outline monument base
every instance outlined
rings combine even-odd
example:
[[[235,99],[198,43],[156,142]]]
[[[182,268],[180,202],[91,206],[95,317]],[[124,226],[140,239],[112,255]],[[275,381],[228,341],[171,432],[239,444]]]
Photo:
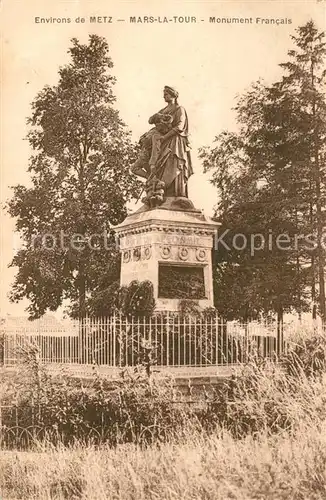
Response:
[[[121,285],[127,285],[134,280],[142,281],[149,280],[153,283],[157,311],[177,311],[182,300],[191,299],[197,302],[199,306],[203,308],[213,306],[212,259],[212,252],[214,237],[217,233],[218,223],[207,217],[200,211],[195,209],[191,201],[186,198],[167,198],[162,206],[151,209],[144,207],[127,217],[124,222],[114,228],[119,241],[120,249],[122,254],[121,265]]]

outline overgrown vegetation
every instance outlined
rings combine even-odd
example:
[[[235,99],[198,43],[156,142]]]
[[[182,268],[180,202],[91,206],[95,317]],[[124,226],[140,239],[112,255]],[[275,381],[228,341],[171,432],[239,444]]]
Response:
[[[95,375],[92,383],[87,386],[66,377],[53,378],[39,365],[36,352],[31,351],[25,367],[1,392],[2,405],[14,397],[21,427],[30,432],[30,439],[25,435],[25,444],[30,450],[28,454],[11,455],[10,450],[0,458],[1,491],[5,498],[97,499],[112,498],[180,498],[181,493],[192,499],[276,498],[281,499],[324,499],[326,491],[325,456],[326,392],[325,361],[326,345],[325,336],[298,339],[279,365],[258,358],[250,360],[241,374],[217,386],[204,406],[176,403],[173,380],[148,378],[140,366],[137,373],[122,372],[120,381],[113,383]],[[10,426],[16,423],[9,418],[3,414],[3,424]],[[15,446],[13,432],[11,445]]]
[[[118,312],[127,317],[131,316],[136,317],[140,316],[147,317],[153,314],[155,307],[155,303],[153,285],[148,279],[141,282],[137,280],[132,280],[128,286],[124,285],[120,285],[119,281],[116,281],[107,288],[95,295],[88,303],[89,312],[93,315],[99,317],[108,316],[116,312]]]
[[[66,444],[81,440],[112,445],[130,442],[144,445],[173,439],[187,427],[194,426],[207,433],[215,433],[217,429],[225,429],[235,438],[243,438],[249,435],[255,436],[262,432],[270,435],[284,431],[295,432],[302,422],[324,421],[326,417],[326,388],[325,367],[326,341],[322,335],[307,339],[299,339],[280,364],[257,357],[249,361],[240,374],[215,385],[209,398],[202,404],[175,403],[176,387],[171,378],[152,378],[151,346],[143,345],[140,363],[132,372],[122,371],[120,380],[114,382],[95,374],[90,384],[70,378],[63,374],[55,377],[48,374],[37,360],[37,348],[28,352],[25,369],[11,383],[2,397],[2,405],[14,403],[12,411],[2,415],[2,424],[8,428],[19,427],[20,431],[29,430],[24,435],[30,446],[35,439],[45,439]],[[7,445],[14,445],[18,430],[3,439]]]
[[[20,445],[32,446],[35,440],[57,442],[67,445],[79,441],[96,444],[105,442],[112,446],[128,442],[143,444],[168,439],[176,431],[186,425],[186,414],[182,407],[171,404],[173,397],[173,388],[169,381],[158,383],[151,383],[141,374],[131,376],[126,373],[120,381],[113,383],[97,377],[88,387],[79,382],[63,377],[51,377],[43,374],[41,387],[35,386],[33,382],[17,395],[12,412],[3,417],[3,424],[7,427],[15,428],[19,424],[18,434],[22,437]],[[8,446],[16,445],[17,432],[8,433],[4,441]],[[29,432],[22,432],[25,428]]]

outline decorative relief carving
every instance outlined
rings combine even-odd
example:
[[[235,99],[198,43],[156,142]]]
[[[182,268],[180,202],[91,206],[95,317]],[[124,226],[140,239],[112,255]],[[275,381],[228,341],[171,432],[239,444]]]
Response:
[[[129,250],[127,250],[123,252],[123,262],[126,263],[130,262],[131,258],[131,251]]]
[[[174,247],[175,249],[179,260],[184,261],[188,261],[193,254],[195,259],[200,262],[207,262],[209,259],[209,253],[207,248],[191,246],[182,246],[166,244],[162,244],[160,247],[160,254],[162,259],[166,260],[171,259],[174,254],[172,251]],[[149,260],[152,256],[152,246],[148,244],[138,246],[132,249],[126,249],[122,251],[122,259],[123,263],[127,263],[131,261]],[[183,243],[182,238],[180,238],[180,242]]]
[[[143,253],[142,251],[143,259],[148,260],[149,260],[152,254],[152,250],[150,246],[147,246],[143,248]]]
[[[142,248],[138,247],[133,250],[133,260],[135,261],[139,261],[141,257],[141,249]]]
[[[205,249],[201,248],[197,248],[196,251],[196,257],[198,261],[203,262],[203,261],[207,260],[207,253]]]
[[[169,259],[171,255],[171,247],[166,245],[165,245],[161,247],[161,255],[163,259]]]
[[[167,226],[157,225],[148,226],[135,228],[130,227],[117,232],[119,233],[119,238],[124,237],[136,234],[141,234],[147,232],[158,231],[168,233],[184,234],[193,235],[200,235],[211,236],[215,234],[216,230],[212,229],[204,228],[206,229],[201,228],[181,227]]]
[[[180,259],[184,261],[188,260],[189,254],[189,250],[185,247],[180,247],[178,253]]]

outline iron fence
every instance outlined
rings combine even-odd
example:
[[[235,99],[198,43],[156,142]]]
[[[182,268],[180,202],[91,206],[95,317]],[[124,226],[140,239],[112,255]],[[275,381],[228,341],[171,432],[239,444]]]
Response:
[[[28,349],[34,345],[40,362],[46,364],[80,364],[106,366],[116,368],[135,366],[144,361],[163,367],[200,367],[233,365],[246,362],[250,354],[255,351],[264,357],[271,358],[283,352],[285,346],[282,331],[272,322],[241,323],[237,322],[227,322],[215,315],[208,317],[186,315],[182,316],[174,313],[166,313],[149,317],[128,317],[117,314],[104,318],[86,318],[80,322],[71,322],[71,330],[62,335],[57,332],[43,333],[35,320],[35,332],[27,334],[18,330],[7,331],[2,334],[0,346],[0,358],[4,366],[13,366],[22,361]]]

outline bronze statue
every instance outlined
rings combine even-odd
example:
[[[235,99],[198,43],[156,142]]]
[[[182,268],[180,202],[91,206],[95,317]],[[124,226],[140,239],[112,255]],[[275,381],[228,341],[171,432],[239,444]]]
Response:
[[[158,205],[168,197],[188,197],[188,179],[193,174],[188,136],[188,120],[186,110],[177,103],[178,93],[173,87],[165,86],[163,96],[168,105],[149,118],[149,123],[155,126],[140,138],[141,151],[139,157],[131,169],[133,173],[147,179],[145,187],[147,196],[142,200],[151,207]]]

